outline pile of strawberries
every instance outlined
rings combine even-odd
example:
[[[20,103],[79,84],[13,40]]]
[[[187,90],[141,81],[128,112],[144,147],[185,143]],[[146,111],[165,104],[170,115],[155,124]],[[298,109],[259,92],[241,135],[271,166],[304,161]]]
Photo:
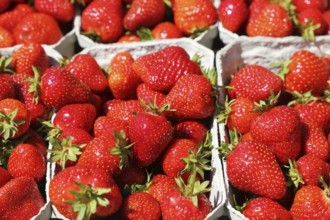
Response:
[[[218,9],[219,18],[224,28],[237,34],[250,36],[283,37],[293,35],[301,35],[304,39],[313,40],[315,35],[328,35],[330,32],[330,6],[327,0],[243,0],[223,0]]]
[[[227,88],[228,97],[218,117],[218,121],[226,123],[229,133],[227,144],[223,142],[220,148],[221,155],[225,157],[228,178],[234,195],[235,206],[249,219],[320,219],[330,217],[330,193],[329,183],[330,163],[330,96],[329,57],[323,55],[319,56],[306,50],[298,50],[292,54],[287,61],[277,64],[281,70],[276,74],[263,66],[252,64],[244,66],[234,74]]]

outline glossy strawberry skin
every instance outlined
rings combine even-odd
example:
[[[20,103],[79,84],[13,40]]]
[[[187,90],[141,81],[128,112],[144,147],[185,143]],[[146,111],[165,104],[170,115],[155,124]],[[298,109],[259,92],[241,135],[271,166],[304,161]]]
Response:
[[[63,22],[68,22],[72,20],[73,20],[74,14],[74,5],[69,1],[71,0],[47,0],[49,1],[41,0],[35,0],[34,3],[35,8],[40,12],[48,14],[55,18],[57,20]]]
[[[0,87],[2,88],[0,92],[0,100],[2,100],[8,98],[15,98],[15,92],[14,81],[12,79],[10,74],[1,74],[0,77]]]
[[[188,139],[192,141],[197,144],[204,142],[208,129],[204,124],[198,121],[190,120],[185,120],[187,121],[183,121],[175,125],[174,137],[177,138],[181,138]]]
[[[142,83],[140,84],[139,84],[136,90],[138,100],[142,100],[146,103],[150,103],[148,102],[155,103],[156,100],[156,104],[160,109],[166,96],[164,93],[157,91],[153,90],[152,88],[147,85],[143,83]]]
[[[97,118],[94,123],[94,130],[93,128],[94,136],[97,137],[105,137],[116,140],[115,139],[114,132],[118,132],[118,134],[122,131],[124,131],[127,136],[128,134],[128,126],[126,122],[122,120],[114,119],[111,118],[106,116],[101,116]]]
[[[11,32],[10,32],[6,29],[2,27],[0,27],[0,38],[2,39],[0,43],[0,48],[3,48],[10,47],[14,46],[16,42],[15,43],[15,39]]]
[[[151,194],[160,204],[162,203],[165,197],[173,188],[177,186],[177,185],[174,179],[165,175],[161,174],[158,174],[154,176],[154,177],[151,184],[147,190],[147,192]]]
[[[326,0],[293,0],[292,3],[296,8],[296,10],[298,13],[306,9],[313,8],[317,9],[322,12],[326,10],[328,5],[328,1]]]
[[[158,24],[151,30],[152,34],[155,39],[168,39],[179,38],[183,37],[183,33],[176,27],[174,23],[170,22],[162,22]]]
[[[327,28],[327,24],[323,17],[322,13],[317,9],[313,8],[309,8],[302,11],[298,14],[298,20],[301,25],[307,25],[308,22],[312,20],[313,21],[313,25],[315,25],[319,24],[321,26],[314,30],[314,34],[317,35],[321,35],[325,34]]]

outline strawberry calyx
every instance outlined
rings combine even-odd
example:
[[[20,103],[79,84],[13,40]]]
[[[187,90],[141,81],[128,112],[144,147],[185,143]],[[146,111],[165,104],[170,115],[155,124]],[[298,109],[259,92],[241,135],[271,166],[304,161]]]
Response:
[[[170,8],[172,8],[172,4],[171,0],[164,0],[165,7],[166,6]]]
[[[315,40],[315,36],[314,32],[322,25],[320,24],[314,24],[314,22],[312,18],[311,20],[307,20],[309,21],[305,24],[298,24],[298,28],[302,33],[302,35],[303,39],[313,41]]]
[[[238,144],[241,137],[242,136],[238,133],[236,128],[234,128],[234,130],[229,129],[228,133],[229,135],[229,143],[222,141],[220,145],[217,149],[219,150],[219,154],[221,158],[222,157],[226,158],[230,152],[232,152],[236,145]]]
[[[136,184],[128,185],[126,184],[123,189],[123,195],[127,196],[133,194],[137,192],[147,192],[148,189],[152,184],[153,183],[152,174],[147,172],[147,179],[145,184]]]
[[[108,199],[102,196],[104,194],[110,193],[111,189],[109,188],[94,188],[90,185],[85,185],[76,181],[73,182],[79,187],[80,191],[69,191],[78,199],[74,200],[67,200],[63,202],[73,205],[72,206],[72,208],[74,212],[78,212],[77,219],[77,220],[90,219],[91,215],[96,213],[97,206],[102,206],[107,207],[110,203]]]
[[[284,82],[285,80],[285,75],[289,73],[290,72],[289,65],[290,65],[292,61],[290,60],[286,60],[288,61],[284,61],[272,64],[271,66],[274,67],[279,67],[281,68],[279,72],[277,74]]]
[[[232,105],[235,101],[235,99],[233,99],[229,101],[228,102],[228,97],[227,95],[224,103],[225,104],[221,104],[219,110],[220,112],[216,117],[218,123],[224,122],[225,126],[227,124],[228,118],[231,112],[232,112],[232,108],[231,107]]]
[[[120,158],[119,167],[120,170],[128,166],[129,162],[132,158],[132,153],[130,149],[134,144],[135,143],[128,144],[128,138],[127,138],[125,133],[124,130],[122,130],[118,133],[119,132],[115,130],[114,132],[114,136],[116,141],[116,146],[109,151],[109,153],[116,155]]]
[[[67,161],[77,162],[77,156],[82,154],[81,149],[85,147],[87,145],[85,144],[80,144],[82,145],[74,144],[72,142],[72,136],[67,136],[69,137],[64,137],[60,140],[59,138],[55,137],[50,140],[50,142],[52,145],[52,149],[47,151],[52,154],[52,155],[48,162],[55,162],[59,161],[60,165],[63,169],[66,167]]]
[[[23,120],[16,120],[15,118],[17,114],[18,110],[18,108],[15,108],[7,117],[7,115],[0,111],[0,134],[3,135],[4,139],[6,140],[10,138],[11,137],[15,136],[15,135],[18,130],[18,126],[25,123],[25,121]]]
[[[234,208],[237,210],[242,213],[246,206],[248,201],[246,200],[242,205],[238,205],[236,198],[236,196],[237,195],[233,194],[233,200]]]
[[[101,40],[99,36],[96,32],[92,31],[94,32],[81,32],[81,34],[89,38],[93,41],[99,43],[101,43]]]
[[[264,100],[260,100],[259,102],[254,102],[255,106],[255,108],[251,111],[254,112],[264,112],[273,107],[278,101],[281,94],[281,91],[279,92],[275,95],[273,91],[272,90],[270,91],[271,95],[268,98]]]
[[[157,99],[157,97],[155,94],[153,102],[149,99],[147,104],[143,99],[141,99],[139,100],[141,105],[145,108],[146,112],[151,112],[157,115],[161,115],[163,112],[170,111],[175,111],[174,109],[170,109],[170,104],[168,103],[164,104],[161,108],[158,107],[156,103]]]
[[[0,73],[9,73],[14,74],[15,72],[9,68],[10,64],[12,60],[12,57],[8,58],[4,57],[5,56],[0,56]]]
[[[207,26],[201,27],[196,27],[194,28],[190,31],[188,32],[192,34],[188,37],[192,39],[193,39],[199,36],[205,32],[205,31],[209,30],[210,27],[206,25]]]
[[[41,80],[40,74],[36,66],[32,66],[33,74],[34,72],[34,77],[24,79],[24,81],[30,83],[28,91],[29,93],[33,93],[33,99],[32,101],[37,104],[39,99],[40,88]]]
[[[12,141],[8,140],[1,139],[0,142],[0,167],[2,167],[7,168],[7,167],[9,156],[13,150],[16,145],[15,144],[14,145]]]
[[[328,89],[324,91],[324,95],[321,99],[328,103],[330,103],[330,89],[329,91]]]
[[[319,179],[322,184],[322,185],[324,189],[325,190],[323,190],[326,197],[326,198],[330,199],[330,189],[328,184],[327,184],[322,176],[320,176]]]
[[[141,41],[146,41],[153,40],[155,39],[150,29],[148,28],[143,27],[141,28],[140,29],[136,31],[136,34],[139,38],[140,36]]]
[[[287,92],[291,94],[295,99],[289,102],[288,105],[289,106],[300,104],[306,104],[320,100],[319,99],[319,98],[312,95],[312,91],[308,91],[308,92],[302,94],[296,91],[292,92],[288,91]]]
[[[46,133],[46,137],[45,139],[49,141],[55,138],[58,138],[62,132],[63,131],[59,128],[54,126],[54,124],[49,120],[45,120],[41,122],[41,126],[42,125],[40,129],[42,132]]]
[[[305,184],[305,183],[302,176],[301,175],[298,170],[295,160],[293,160],[289,159],[289,165],[284,167],[290,168],[289,169],[287,176],[288,174],[288,176],[291,180],[295,187],[298,188],[300,184]]]
[[[71,59],[67,57],[62,57],[64,58],[59,59],[59,61],[58,61],[60,66],[63,67],[67,66],[71,61]]]

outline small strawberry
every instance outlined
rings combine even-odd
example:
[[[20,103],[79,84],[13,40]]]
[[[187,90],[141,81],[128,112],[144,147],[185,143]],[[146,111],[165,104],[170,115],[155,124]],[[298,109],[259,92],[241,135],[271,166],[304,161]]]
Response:
[[[59,109],[65,105],[75,103],[84,103],[89,102],[91,96],[91,92],[88,86],[86,85],[63,68],[54,66],[47,69],[41,79],[41,98],[44,103],[48,106],[57,109]]]
[[[129,33],[131,34],[126,34],[120,37],[117,41],[117,43],[124,43],[137,42],[141,40],[142,39],[138,36],[134,34],[133,34]]]
[[[191,61],[187,52],[183,48],[176,46],[170,46],[162,50],[139,57],[132,65],[133,69],[145,84],[151,87],[153,90],[166,92],[170,90],[178,80],[181,77],[187,75],[202,75],[200,68],[196,62]]]
[[[17,44],[32,42],[42,44],[49,44],[49,45],[57,43],[63,36],[62,32],[57,22],[54,18],[49,15],[41,13],[30,13],[25,17],[18,23],[13,31],[14,36]]]
[[[296,8],[296,11],[299,13],[306,9],[313,8],[317,9],[322,12],[326,10],[328,6],[328,1],[326,0],[293,0],[292,3]]]
[[[8,164],[8,171],[11,175],[14,178],[26,176],[32,178],[37,182],[40,182],[46,174],[46,162],[44,156],[38,150],[36,147],[30,144],[18,144],[11,153],[9,157]]]
[[[313,8],[309,8],[302,11],[298,14],[297,19],[299,23],[298,27],[301,34],[303,38],[308,40],[312,40],[314,39],[316,35],[324,35],[327,29],[327,24],[323,17],[322,13],[317,9]]]
[[[13,6],[13,8],[0,14],[0,26],[6,29],[10,32],[12,33],[17,24],[27,15],[35,11],[32,7],[27,4],[23,3],[25,4],[17,4]]]
[[[154,176],[147,190],[148,193],[150,194],[161,204],[168,193],[174,189],[177,185],[174,179],[165,175],[161,174],[158,174]]]
[[[78,215],[84,219],[88,219],[96,217],[104,217],[109,216],[118,211],[122,203],[122,197],[118,187],[111,176],[103,171],[102,170],[90,168],[82,166],[72,166],[61,171],[50,181],[49,188],[49,194],[50,200],[60,213],[66,217],[72,219],[76,219]]]
[[[6,29],[0,26],[0,40],[1,38],[0,44],[0,48],[2,48],[11,47],[15,45],[15,39],[12,33],[10,32]]]
[[[197,144],[204,142],[208,130],[206,126],[202,123],[197,121],[191,120],[185,120],[187,121],[183,121],[175,125],[174,129],[174,137],[177,138],[189,139],[190,140]]]
[[[146,103],[150,103],[148,102],[154,103],[154,101],[157,106],[161,106],[166,96],[164,93],[157,91],[154,90],[150,87],[144,83],[140,83],[142,84],[139,84],[136,90],[138,100],[142,100]]]
[[[74,6],[70,0],[46,0],[48,1],[42,0],[34,0],[34,5],[37,11],[50,15],[60,22],[68,22],[73,20],[74,14]]]
[[[7,170],[2,167],[0,167],[0,188],[4,186],[6,183],[10,181],[11,177]]]
[[[161,22],[155,26],[151,31],[152,35],[154,39],[166,39],[179,38],[183,37],[183,34],[177,26],[175,26],[175,24],[171,22]]]
[[[0,100],[7,99],[7,98],[11,98],[11,99],[15,98],[15,92],[14,81],[12,79],[10,74],[2,74],[1,72],[0,77],[0,88],[1,86],[0,95]]]
[[[94,136],[97,137],[106,137],[110,139],[115,139],[114,132],[116,131],[119,133],[124,130],[125,134],[128,134],[128,126],[126,122],[122,120],[120,120],[113,118],[113,119],[107,116],[101,116],[97,118],[94,123],[94,130],[93,128]]]
[[[142,27],[154,27],[154,26],[162,21],[165,14],[165,5],[163,0],[134,0],[131,5],[129,9],[125,15],[123,22],[125,29],[129,30],[130,31],[134,31]]]

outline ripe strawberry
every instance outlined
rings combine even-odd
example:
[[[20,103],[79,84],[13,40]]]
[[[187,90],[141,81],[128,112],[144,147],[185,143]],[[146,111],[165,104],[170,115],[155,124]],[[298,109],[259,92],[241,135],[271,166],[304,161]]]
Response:
[[[8,171],[14,179],[15,178],[25,176],[32,178],[37,182],[40,182],[46,174],[46,162],[44,156],[38,150],[35,146],[28,144],[18,144],[11,153],[9,157],[8,164]]]
[[[290,210],[291,216],[292,214],[293,219],[326,219],[330,214],[329,190],[328,186],[323,190],[317,186],[311,185],[307,185],[298,190],[295,195],[293,204]]]
[[[27,4],[16,4],[12,9],[7,11],[0,14],[0,26],[8,30],[8,31],[12,33],[17,24],[27,15],[35,11],[34,10],[31,6],[30,6]]]
[[[30,13],[25,17],[18,23],[13,31],[14,36],[17,44],[32,42],[42,44],[49,44],[49,45],[57,43],[63,36],[60,28],[58,24],[54,18],[46,14],[40,13]]]
[[[161,22],[162,21],[165,14],[165,5],[163,1],[161,0],[134,0],[131,5],[129,9],[125,15],[123,22],[125,29],[129,30],[130,31],[134,31],[142,27],[152,27]]]
[[[47,14],[53,17],[57,20],[61,22],[68,22],[73,20],[74,14],[74,6],[71,0],[46,0],[48,1],[42,0],[34,0],[34,5],[37,11]]]
[[[177,186],[177,185],[174,179],[165,175],[161,174],[158,174],[154,176],[149,187],[148,186],[147,192],[153,196],[160,204],[162,203],[165,197],[169,192],[173,190],[173,188]]]
[[[88,86],[86,85],[63,68],[54,66],[47,69],[41,79],[41,97],[43,102],[48,106],[57,109],[59,109],[65,105],[75,103],[85,103],[89,101],[91,96],[91,92]]]
[[[19,178],[14,178],[10,180],[7,184],[0,188],[0,215],[2,219],[11,220],[15,220],[18,216],[22,219],[30,219],[38,214],[40,210],[45,204],[45,202],[39,190],[37,185],[33,179],[28,177],[17,177]]]
[[[9,7],[11,3],[11,0],[1,0],[0,3],[0,13],[4,12]]]
[[[45,159],[47,155],[46,149],[47,151],[48,144],[46,144],[46,142],[43,138],[42,136],[41,136],[35,131],[31,129],[29,129],[26,135],[28,136],[26,140],[24,142],[25,144],[29,144],[34,146],[44,157]]]
[[[264,197],[260,197],[249,200],[246,204],[246,205],[243,209],[243,215],[247,218],[252,220],[263,219],[277,219],[288,220],[292,220],[292,216],[291,216],[290,212],[283,207],[277,202],[271,199]]]
[[[178,80],[181,77],[187,75],[202,75],[200,68],[196,62],[191,61],[187,52],[183,48],[176,46],[170,46],[162,50],[139,57],[132,65],[133,69],[145,84],[152,88],[153,90],[166,92],[170,90]]]
[[[25,105],[21,102],[15,99],[2,99],[4,100],[0,100],[0,137],[6,139],[12,139],[17,138],[25,134],[29,128],[30,127],[31,117],[29,112]]]
[[[138,36],[134,34],[126,34],[122,36],[117,40],[117,43],[124,43],[137,42],[141,40],[142,39]]]
[[[247,19],[249,15],[249,11],[247,6],[244,0],[224,0],[226,1],[222,1],[217,11],[218,11],[219,20],[220,20],[224,28],[225,28],[232,32],[238,32]]]
[[[87,103],[78,104],[80,103],[76,104],[69,104],[64,106],[60,109],[58,111],[55,117],[54,118],[54,125],[59,128],[63,129],[69,127],[77,127],[82,129],[88,132],[91,132],[96,116],[96,110],[94,106],[94,105]]]
[[[7,99],[7,98],[11,98],[11,99],[15,98],[15,90],[14,83],[12,79],[10,74],[2,74],[1,72],[0,77],[0,88],[1,86],[0,95],[0,100]]]
[[[107,116],[101,116],[97,118],[94,123],[94,130],[93,130],[95,138],[96,137],[104,137],[115,140],[114,132],[117,131],[119,134],[122,129],[125,133],[126,134],[128,134],[128,126],[126,122],[122,120],[114,119],[116,118],[113,119]]]
[[[27,43],[25,44],[24,44],[19,48],[13,52],[12,61],[12,66],[15,70],[17,74],[21,74],[25,76],[34,76],[34,72],[32,66],[36,67],[40,75],[43,75],[44,71],[50,66],[50,59],[41,45],[37,43]]]
[[[156,199],[149,194],[145,192],[137,192],[128,196],[125,200],[122,206],[121,215],[122,219],[160,219],[161,215],[161,209],[159,204]]]
[[[260,14],[254,16],[249,19],[247,24],[246,31],[248,36],[257,36],[278,37],[283,37],[291,35],[293,31],[293,24],[287,14],[286,10],[277,4],[268,4],[261,8]]]
[[[148,103],[150,102],[154,104],[155,100],[157,102],[155,103],[159,108],[162,105],[166,96],[164,93],[153,90],[153,89],[144,83],[140,83],[142,84],[139,84],[136,90],[138,100],[142,100],[146,103]]]
[[[266,144],[271,150],[278,160],[282,163],[287,164],[289,159],[293,160],[297,158],[301,150],[301,143],[300,139],[301,135],[301,124],[299,116],[297,112],[293,108],[286,106],[278,106],[270,109],[269,111],[265,112],[256,118],[256,120],[252,123],[250,131],[253,139],[256,141]]]
[[[252,0],[252,1],[248,8],[249,10],[249,18],[247,19],[251,20],[255,20],[257,16],[258,17],[261,13],[263,8],[264,7],[269,4],[270,4],[269,0]]]
[[[131,164],[123,170],[122,173],[117,176],[116,176],[115,180],[121,190],[123,190],[126,185],[130,186],[134,184],[139,184],[143,185],[145,183],[146,179],[146,171],[143,169],[137,166],[133,166],[135,165],[132,163]]]
[[[311,52],[304,50],[299,50],[292,54],[287,65],[284,66],[283,71],[281,71],[280,75],[284,80],[284,88],[289,91],[292,92],[296,91],[302,94],[311,90],[313,95],[321,95],[327,86],[328,72],[326,65],[317,55]]]
[[[160,155],[165,149],[173,138],[173,128],[170,123],[165,117],[149,113],[139,112],[132,120],[129,127],[129,136],[131,140],[134,144],[132,149],[133,151],[133,157],[137,164],[143,167],[148,166],[157,160]]]
[[[174,137],[177,138],[189,139],[190,140],[197,144],[204,142],[208,130],[206,126],[202,123],[197,121],[191,120],[186,120],[188,121],[183,121],[175,125],[174,129]]]
[[[271,96],[271,91],[275,94],[281,91],[283,87],[283,83],[280,77],[276,76],[273,72],[261,66],[257,65],[249,65],[244,67],[237,72],[235,74],[229,85],[233,89],[228,89],[228,93],[231,100],[232,99],[243,97],[248,98],[253,101],[257,101],[264,100]]]
[[[164,103],[169,104],[171,109],[176,109],[172,112],[168,112],[167,116],[175,120],[179,121],[187,119],[201,119],[206,118],[212,115],[214,111],[215,105],[215,100],[212,94],[213,89],[211,83],[205,76],[201,75],[187,75],[180,78],[165,98]]]
[[[101,42],[105,43],[109,43],[117,41],[122,34],[124,29],[122,21],[123,17],[123,13],[122,4],[121,0],[110,0],[112,1],[104,0],[93,0],[83,11],[81,17],[81,24],[82,30],[97,37]]]
[[[171,22],[161,22],[155,26],[152,30],[151,32],[154,39],[166,39],[179,38],[183,37],[183,34],[177,26],[175,26],[175,24]]]
[[[244,141],[237,144],[232,152],[229,153],[227,157],[227,173],[230,183],[237,188],[241,190],[251,192],[257,195],[267,197],[273,199],[280,199],[285,195],[286,189],[285,177],[280,167],[270,149],[266,145],[253,141]],[[249,160],[242,160],[242,158],[247,158],[248,156]]]
[[[71,60],[67,66],[65,66],[65,69],[85,84],[94,92],[99,93],[103,91],[107,88],[108,84],[107,83],[107,79],[100,67],[96,61],[91,55],[85,54],[78,54]]]
[[[296,10],[298,13],[302,12],[302,11],[310,8],[314,8],[322,12],[326,10],[328,6],[328,1],[326,0],[293,0],[292,3],[296,8]]]
[[[0,167],[0,188],[4,186],[6,183],[10,181],[11,177],[7,170],[2,167]]]
[[[327,29],[327,24],[323,17],[322,13],[317,9],[313,8],[309,8],[300,12],[297,17],[299,24],[298,28],[303,38],[306,39],[313,40],[315,35],[324,35]]]
[[[136,90],[137,86],[141,83],[140,77],[136,74],[132,68],[132,64],[134,61],[133,57],[131,56],[129,52],[120,52],[115,55],[108,68],[108,84],[111,91],[114,97],[118,99],[132,99],[136,98]]]
[[[10,32],[6,29],[0,26],[0,40],[1,38],[0,47],[1,48],[11,47],[15,45],[15,39],[11,32]]]
[[[72,166],[61,171],[50,181],[49,188],[49,196],[52,203],[58,210],[63,215],[68,218],[76,219],[78,215],[86,219],[97,217],[104,217],[109,216],[116,212],[120,208],[122,201],[122,197],[118,187],[110,175],[101,170],[80,166]]]
[[[207,29],[217,21],[218,19],[217,11],[212,1],[208,0],[172,0],[172,8],[174,16],[174,22],[177,27],[186,35],[190,35],[197,34]]]

